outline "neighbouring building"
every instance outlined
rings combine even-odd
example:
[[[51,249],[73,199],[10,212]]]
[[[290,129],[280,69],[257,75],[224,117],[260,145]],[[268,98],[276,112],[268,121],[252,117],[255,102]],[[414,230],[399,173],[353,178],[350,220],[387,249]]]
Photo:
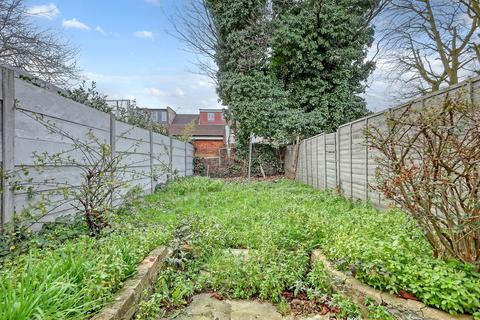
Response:
[[[142,110],[149,114],[151,120],[154,122],[160,123],[166,126],[169,126],[173,121],[175,119],[176,113],[172,108],[168,107],[164,108],[142,108]]]
[[[234,137],[227,122],[224,117],[224,111],[221,109],[199,109],[199,114],[178,114],[170,107],[164,108],[139,108],[143,111],[147,113],[152,121],[159,123],[168,127],[170,135],[175,136],[180,136],[184,134],[187,126],[193,122],[193,126],[192,143],[195,148],[195,156],[204,158],[219,163],[220,159],[221,150],[229,156],[231,148],[234,142]]]
[[[226,147],[227,142],[226,138],[230,135],[228,131],[229,128],[225,120],[223,110],[219,109],[200,109],[198,114],[177,114],[169,127],[170,134],[174,136],[179,136],[185,133],[185,129],[190,123],[194,122],[194,128],[192,138],[192,142],[195,148],[195,156],[202,157],[208,159],[219,159],[221,149]]]

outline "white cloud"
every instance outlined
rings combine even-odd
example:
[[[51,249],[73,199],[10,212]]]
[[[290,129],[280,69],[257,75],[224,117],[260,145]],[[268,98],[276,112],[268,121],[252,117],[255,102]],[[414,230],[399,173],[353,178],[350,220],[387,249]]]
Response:
[[[161,0],[145,0],[146,2],[156,6],[160,6],[161,2]]]
[[[33,6],[28,8],[27,13],[30,15],[38,17],[45,18],[49,20],[52,20],[59,15],[60,15],[60,11],[57,6],[53,3],[48,3],[50,4],[39,5]]]
[[[172,91],[167,92],[160,89],[153,87],[149,87],[151,88],[147,88],[143,91],[150,96],[162,98],[167,97],[183,97],[187,94],[182,90],[183,89],[177,88]]]
[[[75,18],[67,20],[63,20],[62,26],[65,28],[69,28],[83,30],[89,30],[91,29],[90,26],[86,25],[85,23],[81,22]]]
[[[145,91],[146,94],[151,96],[158,97],[164,97],[168,96],[168,93],[157,88],[146,88]]]
[[[133,33],[135,37],[147,39],[149,39],[153,40],[154,38],[154,33],[150,31],[146,31],[144,30],[142,31],[137,31]]]
[[[95,31],[96,31],[101,34],[105,36],[109,35],[108,34],[102,27],[98,26],[96,26]]]

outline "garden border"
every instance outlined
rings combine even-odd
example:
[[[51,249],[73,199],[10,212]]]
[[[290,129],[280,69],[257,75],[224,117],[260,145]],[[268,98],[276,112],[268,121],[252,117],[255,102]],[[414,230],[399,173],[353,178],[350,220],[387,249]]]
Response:
[[[113,302],[102,309],[99,314],[93,317],[92,320],[128,320],[132,319],[137,309],[139,302],[146,298],[144,295],[145,290],[151,291],[158,277],[160,271],[165,261],[172,255],[172,250],[167,247],[161,246],[151,252],[142,262],[137,268],[137,272],[132,278],[128,280],[116,295]]]
[[[333,278],[332,284],[335,290],[342,292],[353,299],[355,303],[361,306],[365,306],[365,300],[367,297],[373,299],[377,304],[382,305],[393,315],[398,319],[421,320],[421,319],[434,320],[473,320],[473,316],[467,315],[452,315],[443,311],[430,307],[418,301],[403,299],[392,294],[380,291],[362,283],[353,277],[348,276],[334,268],[332,264],[321,252],[318,248],[311,253],[311,263],[318,261],[322,262],[328,272]]]

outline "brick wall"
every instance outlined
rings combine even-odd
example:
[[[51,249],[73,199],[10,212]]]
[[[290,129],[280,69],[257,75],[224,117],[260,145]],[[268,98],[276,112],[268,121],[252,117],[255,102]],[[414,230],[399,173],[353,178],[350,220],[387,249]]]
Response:
[[[195,147],[195,156],[200,157],[218,157],[219,155],[219,149],[224,147],[224,141],[222,140],[197,140],[193,142],[193,143]]]
[[[209,112],[200,112],[199,120],[199,124],[202,125],[226,125],[226,121],[223,119],[222,118],[222,113],[224,112],[211,112],[212,113],[214,113],[215,117],[213,121],[208,121],[208,114]]]

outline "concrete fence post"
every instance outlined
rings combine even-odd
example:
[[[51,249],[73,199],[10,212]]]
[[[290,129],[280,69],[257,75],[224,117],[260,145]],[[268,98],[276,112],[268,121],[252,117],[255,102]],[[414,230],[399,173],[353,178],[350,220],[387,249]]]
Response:
[[[469,86],[469,102],[473,105],[475,102],[474,96],[474,92],[473,81],[469,81],[468,88]]]
[[[352,200],[353,198],[353,123],[350,123],[349,140],[349,146],[350,166],[350,196]]]
[[[327,189],[328,187],[328,182],[327,173],[328,175],[327,166],[327,146],[326,139],[326,135],[324,132],[323,137],[323,154],[324,172],[324,189]]]
[[[150,169],[150,174],[151,190],[151,194],[153,194],[155,190],[154,168],[153,159],[154,161],[154,157],[153,138],[153,132],[151,127],[149,130],[149,157],[150,163],[149,161]]]
[[[112,161],[116,154],[116,118],[114,113],[110,113],[110,143],[111,153]],[[113,209],[113,203],[114,199],[113,194],[112,192],[110,195],[110,205]],[[111,171],[112,179],[113,179],[114,172],[112,167],[112,173]]]
[[[1,194],[1,218],[0,225],[2,233],[5,224],[12,221],[15,210],[14,199],[14,191],[10,186],[5,174],[14,170],[14,161],[15,117],[15,86],[14,71],[6,68],[2,68],[2,112],[2,122],[1,124],[2,128],[1,132],[2,136],[2,172],[4,173],[1,178],[1,182],[3,191]]]
[[[314,142],[313,138],[310,143],[310,163],[311,169],[310,167],[311,179],[311,184],[313,188],[314,182],[313,183],[314,176],[314,169],[313,152],[313,140]]]
[[[167,180],[169,180],[173,179],[173,172],[174,174],[173,165],[173,140],[172,136],[169,136],[169,176]]]
[[[309,172],[308,155],[308,140],[305,140],[304,143],[305,155],[305,159],[306,177],[306,184],[309,184]]]
[[[185,171],[184,175],[186,178],[187,174],[187,144],[189,143],[185,142],[184,143],[184,161],[185,165],[184,167]]]
[[[341,137],[340,132],[341,128],[339,128],[336,133],[336,159],[337,171],[337,186],[341,193],[342,192],[343,192],[342,182],[341,175]]]
[[[365,201],[368,201],[369,199],[369,148],[368,141],[365,140]],[[366,118],[365,121],[365,129],[368,130],[369,122],[369,118]]]
[[[319,163],[320,165],[319,156],[319,139],[317,138],[315,139],[316,153],[316,179],[315,184],[317,189],[320,189],[319,174]]]

